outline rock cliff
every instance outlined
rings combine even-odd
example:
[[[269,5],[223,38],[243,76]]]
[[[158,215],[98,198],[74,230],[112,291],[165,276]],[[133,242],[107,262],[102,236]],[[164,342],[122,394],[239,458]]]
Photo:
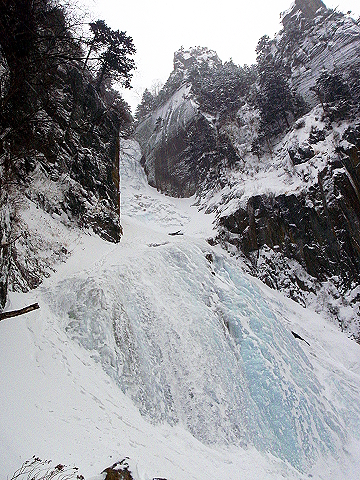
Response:
[[[305,0],[297,0],[294,5],[283,17],[283,28],[274,39],[274,46],[275,54],[283,60],[291,74],[292,84],[308,103],[315,105],[318,101],[311,89],[314,85],[321,71],[325,69],[330,70],[337,68],[344,70],[360,65],[360,25],[354,19],[335,10],[327,9],[321,0],[317,1]]]
[[[0,238],[0,308],[4,307],[8,288],[23,291],[34,288],[51,272],[57,262],[64,260],[70,251],[63,234],[75,227],[90,229],[109,241],[119,242],[121,234],[119,215],[119,131],[128,128],[132,120],[128,107],[108,83],[100,85],[81,59],[85,56],[82,46],[73,35],[62,8],[45,1],[29,6],[29,19],[15,1],[6,11],[5,3],[0,9]],[[39,227],[41,214],[48,219],[49,231]],[[20,27],[24,30],[22,36],[16,33]],[[31,28],[26,28],[27,23],[31,23]]]
[[[326,7],[322,0],[296,0],[290,9],[290,10],[283,15],[283,24],[285,25],[293,21],[293,16],[299,14],[309,19],[314,19],[319,9],[326,9]]]
[[[215,52],[207,49],[197,47],[188,51],[180,50],[174,54],[174,70],[170,76],[168,83],[173,83],[175,91],[147,116],[139,122],[136,130],[135,137],[141,145],[143,154],[142,162],[150,184],[165,193],[175,196],[191,196],[197,192],[199,187],[211,173],[215,177],[220,163],[233,163],[240,157],[227,136],[219,133],[213,118],[200,110],[191,91],[191,83],[189,79],[189,71],[193,68],[204,63],[210,68],[221,63]]]

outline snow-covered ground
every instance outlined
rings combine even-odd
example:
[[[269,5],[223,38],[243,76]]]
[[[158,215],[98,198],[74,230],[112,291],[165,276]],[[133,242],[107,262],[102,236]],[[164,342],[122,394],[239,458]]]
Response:
[[[160,194],[148,186],[139,163],[138,145],[132,143],[122,143],[122,221],[124,235],[119,245],[107,243],[91,234],[61,226],[59,220],[31,207],[23,215],[30,228],[59,233],[71,255],[38,289],[26,294],[11,294],[6,309],[11,310],[38,301],[41,309],[27,315],[0,322],[0,478],[10,478],[13,471],[34,455],[59,463],[77,466],[87,479],[99,475],[104,468],[127,456],[134,480],[151,480],[158,477],[170,480],[225,478],[230,479],[357,479],[360,463],[360,346],[349,340],[325,318],[301,307],[243,272],[241,263],[205,241],[213,235],[213,215],[206,215],[193,206],[194,199],[174,199]],[[294,338],[292,331],[307,341]]]

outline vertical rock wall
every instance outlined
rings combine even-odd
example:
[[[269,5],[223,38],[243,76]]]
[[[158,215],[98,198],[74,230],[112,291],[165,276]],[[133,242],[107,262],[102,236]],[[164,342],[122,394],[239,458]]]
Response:
[[[10,230],[11,232],[10,215],[10,208],[7,200],[7,196],[4,192],[0,192],[0,309],[4,308],[6,302],[8,282],[10,263],[11,253]]]

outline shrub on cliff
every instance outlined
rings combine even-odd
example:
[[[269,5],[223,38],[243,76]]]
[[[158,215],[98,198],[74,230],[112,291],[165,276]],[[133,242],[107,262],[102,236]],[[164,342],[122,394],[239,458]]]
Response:
[[[212,67],[205,62],[199,65],[195,65],[191,70],[189,74],[189,79],[191,83],[194,94],[201,108],[208,113],[224,115],[230,114],[235,112],[244,104],[244,100],[256,78],[256,73],[255,68],[246,66],[240,67],[231,60],[228,62],[218,64]]]

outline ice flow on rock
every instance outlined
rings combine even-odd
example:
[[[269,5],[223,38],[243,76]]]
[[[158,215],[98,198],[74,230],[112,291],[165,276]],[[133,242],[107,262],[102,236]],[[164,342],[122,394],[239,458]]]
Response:
[[[105,261],[91,269],[61,281],[49,291],[53,307],[61,316],[64,328],[70,337],[92,352],[93,356],[133,401],[149,421],[183,425],[199,440],[206,443],[253,445],[262,451],[268,451],[299,468],[309,465],[321,454],[340,455],[346,438],[345,420],[333,406],[333,398],[327,396],[309,359],[308,345],[302,346],[293,336],[275,303],[266,298],[258,286],[241,268],[237,262],[218,250],[213,249],[201,238],[193,238],[187,235],[172,237],[167,234],[177,228],[186,232],[191,230],[191,209],[186,199],[182,210],[182,200],[164,197],[148,186],[138,162],[139,154],[136,144],[128,143],[122,156],[122,180],[124,240]],[[206,230],[197,222],[198,232]]]

